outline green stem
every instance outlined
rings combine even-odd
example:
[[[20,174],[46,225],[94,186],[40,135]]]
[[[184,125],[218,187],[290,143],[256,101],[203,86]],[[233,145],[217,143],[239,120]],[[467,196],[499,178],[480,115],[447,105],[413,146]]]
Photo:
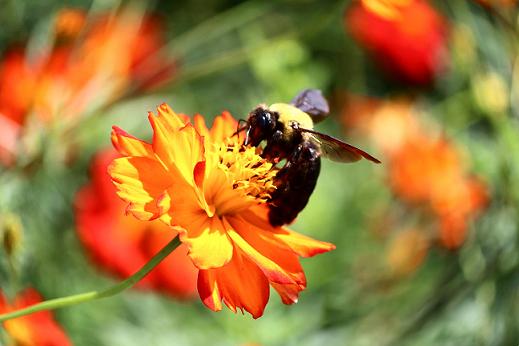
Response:
[[[212,17],[195,26],[193,29],[179,35],[168,43],[163,49],[170,55],[175,56],[182,56],[205,43],[215,39],[231,31],[241,27],[249,22],[267,14],[272,9],[263,3],[255,1],[246,1]]]
[[[0,322],[34,313],[43,310],[51,310],[68,306],[76,305],[85,302],[108,297],[115,295],[134,285],[147,275],[149,272],[174,250],[180,245],[180,240],[176,236],[148,262],[137,272],[125,280],[113,286],[101,291],[93,291],[55,299],[48,300],[28,307],[0,315]]]

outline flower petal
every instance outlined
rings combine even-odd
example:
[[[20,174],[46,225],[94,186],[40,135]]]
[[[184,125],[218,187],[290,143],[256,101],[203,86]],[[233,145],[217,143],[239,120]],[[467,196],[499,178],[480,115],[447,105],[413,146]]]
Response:
[[[296,254],[282,242],[273,238],[268,236],[267,233],[242,219],[238,217],[227,217],[231,225],[228,231],[229,236],[238,247],[254,262],[255,262],[271,282],[282,284],[292,284],[300,286],[301,290],[305,288],[306,284],[305,276]]]
[[[214,120],[210,132],[212,140],[218,142],[222,142],[231,137],[237,129],[238,123],[230,114],[229,112],[223,112],[221,116],[217,116]]]
[[[220,268],[200,271],[198,279],[198,288],[200,297],[206,306],[215,311],[221,310],[221,299],[226,304],[228,308],[235,312],[239,309],[248,311],[256,319],[262,315],[269,298],[269,284],[267,279],[259,268],[254,263],[241,253],[239,249],[235,249],[231,262]]]
[[[170,171],[174,174],[180,173],[183,179],[190,184],[194,186],[194,179],[193,174],[195,167],[198,162],[205,161],[204,154],[204,146],[203,139],[189,122],[184,125],[181,119],[174,113],[166,113],[159,108],[159,116],[149,115],[149,120],[153,128],[153,149],[156,154]]]
[[[159,206],[159,202],[163,200],[167,189],[174,184],[171,175],[166,172],[162,164],[157,161],[143,157],[125,157],[116,159],[112,162],[108,169],[109,174],[118,190],[117,193],[119,197],[129,203],[127,211],[132,213],[137,218],[143,220],[150,220],[158,217],[166,212]]]
[[[203,137],[207,139],[209,139],[210,134],[205,121],[204,117],[197,113],[194,117],[193,121],[194,127],[199,134]]]
[[[318,254],[327,252],[335,249],[335,245],[330,243],[319,241],[295,232],[283,227],[275,227],[271,226],[268,220],[268,208],[264,205],[259,205],[249,209],[249,211],[242,213],[242,217],[260,229],[271,232],[273,237],[281,241],[297,254],[302,257],[311,257]]]
[[[286,285],[274,283],[271,283],[272,287],[277,291],[280,296],[283,303],[287,305],[290,305],[298,302],[299,294],[302,290],[301,286],[295,285]]]
[[[152,158],[155,157],[152,146],[150,144],[140,140],[130,135],[123,130],[117,127],[118,126],[113,126],[112,134],[111,137],[112,143],[115,148],[121,155],[128,156],[140,156]]]
[[[336,248],[334,244],[329,243],[320,241],[314,239],[292,231],[286,228],[277,228],[272,236],[282,241],[287,245],[297,254],[302,257],[310,257],[333,250]]]
[[[231,260],[233,251],[233,245],[222,222],[218,217],[209,218],[203,213],[193,217],[189,225],[184,227],[189,229],[180,231],[180,240],[187,245],[189,249],[189,255],[198,269],[208,269],[221,267]]]
[[[211,270],[200,270],[198,274],[197,285],[199,295],[203,303],[209,308],[214,311],[220,311],[222,308],[222,297],[219,289],[217,285],[217,273],[215,269]]]

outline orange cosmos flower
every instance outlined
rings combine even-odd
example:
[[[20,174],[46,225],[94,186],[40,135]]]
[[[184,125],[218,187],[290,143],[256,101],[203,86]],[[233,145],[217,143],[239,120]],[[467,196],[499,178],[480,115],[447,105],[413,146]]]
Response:
[[[95,111],[120,97],[127,92],[152,88],[170,79],[174,72],[174,64],[159,52],[163,45],[160,22],[156,18],[128,8],[120,11],[115,15],[100,15],[87,17],[86,13],[80,10],[69,9],[59,12],[55,22],[55,46],[28,60],[24,49],[16,47],[6,53],[0,63],[0,163],[6,166],[13,165],[19,146],[19,139],[24,133],[24,126],[29,115],[37,122],[44,124],[54,121],[60,121],[60,128],[69,128],[75,125],[80,118]]]
[[[402,82],[423,85],[430,84],[438,72],[445,68],[444,54],[446,49],[447,23],[425,0],[359,0],[348,9],[345,16],[345,23],[347,28],[357,42],[372,55],[381,67],[393,77]]]
[[[440,238],[443,245],[449,248],[459,247],[464,241],[469,220],[475,216],[485,205],[488,198],[484,185],[475,178],[466,175],[459,152],[444,138],[431,138],[425,137],[416,137],[401,148],[390,163],[389,174],[390,184],[395,192],[399,197],[412,204],[428,206],[440,221]]]
[[[12,343],[8,343],[8,345],[32,346],[67,346],[72,344],[65,333],[53,318],[51,312],[47,311],[40,312],[6,321],[3,325],[9,339]],[[12,305],[8,303],[4,295],[0,291],[0,313],[6,313],[15,310],[33,305],[42,301],[42,299],[38,292],[33,289],[27,289],[16,297]]]
[[[283,302],[288,305],[297,302],[299,293],[306,287],[306,279],[298,257],[308,257],[334,249],[334,245],[314,240],[283,227],[272,227],[268,221],[268,199],[274,188],[273,179],[276,173],[275,167],[258,155],[258,147],[242,147],[241,140],[232,134],[237,128],[236,122],[227,112],[216,118],[212,128],[208,130],[201,115],[195,116],[193,125],[189,120],[174,113],[167,105],[163,103],[158,109],[158,115],[149,114],[149,120],[154,131],[152,144],[140,141],[115,126],[112,133],[113,144],[123,158],[115,159],[109,168],[109,172],[121,198],[128,203],[127,212],[142,220],[160,220],[178,231],[180,239],[189,249],[189,256],[198,269],[198,292],[204,304],[214,311],[222,310],[222,302],[233,311],[239,309],[248,311],[255,319],[262,315],[269,297],[269,284],[279,293]]]
[[[121,11],[114,15],[91,16],[89,23],[83,18],[86,14],[79,10],[67,10],[60,13],[56,20],[56,32],[59,39],[66,34],[76,40],[58,40],[58,44],[46,58],[45,68],[39,73],[39,81],[34,102],[36,113],[40,118],[51,119],[57,116],[69,118],[79,118],[86,111],[91,111],[93,106],[99,107],[120,97],[128,88],[140,90],[155,86],[169,79],[173,72],[173,64],[158,53],[163,43],[160,23],[157,19],[129,8]],[[76,35],[83,29],[83,36]],[[127,53],[121,55],[122,50]]]
[[[67,39],[75,39],[80,33],[84,28],[86,20],[86,14],[83,10],[70,8],[65,8],[60,11],[57,16],[55,22],[54,27],[55,35],[59,38],[64,40]]]
[[[14,163],[15,156],[14,154],[17,148],[17,144],[25,117],[32,102],[34,91],[36,84],[36,73],[33,68],[26,63],[23,49],[18,48],[14,48],[6,53],[3,59],[0,63],[0,164],[8,166]]]
[[[342,120],[346,128],[356,130],[366,136],[384,152],[387,159],[388,177],[390,187],[399,198],[410,205],[424,208],[428,215],[437,220],[438,232],[441,243],[446,247],[451,248],[459,247],[465,239],[469,223],[484,207],[488,201],[488,197],[485,185],[478,179],[467,174],[462,155],[452,143],[438,134],[439,130],[435,123],[425,123],[410,100],[380,100],[357,96],[347,95]]]
[[[388,248],[386,251],[386,257],[389,268],[392,274],[398,276],[404,276],[414,272],[423,262],[425,260],[428,250],[429,242],[425,234],[424,230],[411,229],[407,229],[397,233],[390,243]]]
[[[107,169],[109,163],[118,156],[114,150],[106,150],[97,154],[91,165],[92,182],[80,190],[76,197],[76,221],[79,237],[89,254],[101,268],[110,272],[121,278],[125,278],[133,274],[147,262],[178,233],[158,220],[150,222],[140,221],[129,215],[124,215],[125,204],[117,197],[115,188],[111,182]],[[139,283],[140,287],[152,288],[166,293],[178,298],[191,298],[196,292],[196,280],[198,271],[187,256],[187,247],[183,245],[172,253]]]
[[[27,64],[23,49],[17,47],[7,52],[0,63],[0,115],[17,124],[22,124],[24,119],[25,114],[30,106],[34,89],[36,84],[36,80],[35,71],[33,67]]]
[[[346,130],[352,129],[356,131],[361,132],[363,136],[368,136],[369,140],[384,152],[384,157],[389,158],[405,144],[414,137],[420,135],[420,126],[418,122],[412,102],[408,99],[404,98],[392,100],[383,100],[350,94],[346,94],[346,99],[343,106],[341,120]]]

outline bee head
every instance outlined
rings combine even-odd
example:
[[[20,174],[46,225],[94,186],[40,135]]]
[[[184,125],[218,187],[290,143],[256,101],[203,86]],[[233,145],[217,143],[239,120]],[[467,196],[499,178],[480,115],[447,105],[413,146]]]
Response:
[[[249,115],[247,120],[246,137],[243,145],[248,145],[257,146],[264,140],[268,139],[273,135],[276,128],[277,120],[277,114],[268,110],[265,106],[257,106]]]

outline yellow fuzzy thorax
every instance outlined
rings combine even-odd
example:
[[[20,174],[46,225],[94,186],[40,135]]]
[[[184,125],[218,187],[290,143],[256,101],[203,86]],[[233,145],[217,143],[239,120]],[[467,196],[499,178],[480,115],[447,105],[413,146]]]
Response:
[[[289,104],[283,103],[275,103],[270,106],[268,110],[276,112],[280,115],[278,121],[282,123],[285,127],[286,135],[290,135],[292,131],[291,123],[296,122],[298,123],[300,127],[308,129],[313,129],[313,123],[312,119],[308,114],[297,108]]]

